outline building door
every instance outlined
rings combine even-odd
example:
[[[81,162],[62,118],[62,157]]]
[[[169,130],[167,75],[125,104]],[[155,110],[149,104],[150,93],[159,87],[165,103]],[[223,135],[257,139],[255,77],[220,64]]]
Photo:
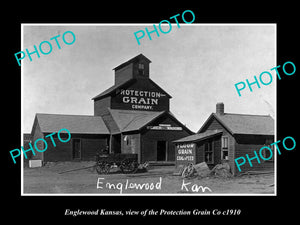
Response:
[[[166,161],[167,159],[167,141],[157,141],[157,161]]]
[[[80,139],[73,139],[72,146],[72,155],[73,159],[80,159],[81,157],[81,143]]]
[[[111,145],[111,149],[110,153],[117,154],[117,153],[121,153],[121,134],[116,134],[118,135],[112,135],[111,138],[112,136],[111,142],[112,140]]]

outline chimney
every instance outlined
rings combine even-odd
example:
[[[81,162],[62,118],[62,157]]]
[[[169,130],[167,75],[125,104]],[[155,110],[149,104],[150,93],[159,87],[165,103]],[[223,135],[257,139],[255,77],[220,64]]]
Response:
[[[216,105],[216,114],[220,115],[224,115],[224,103],[222,102],[218,103]]]

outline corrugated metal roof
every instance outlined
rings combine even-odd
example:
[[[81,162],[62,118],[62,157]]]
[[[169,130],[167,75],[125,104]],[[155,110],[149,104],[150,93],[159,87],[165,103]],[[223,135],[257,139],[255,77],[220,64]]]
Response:
[[[212,137],[216,135],[218,135],[224,133],[220,130],[209,130],[207,131],[202,133],[198,133],[193,135],[188,136],[184,138],[179,139],[175,141],[174,142],[174,143],[185,142],[196,142],[207,139],[208,138]]]
[[[36,115],[40,128],[43,133],[56,132],[63,128],[68,129],[71,133],[92,134],[110,134],[110,133],[101,117],[97,116],[77,115],[50,114],[37,113]]]

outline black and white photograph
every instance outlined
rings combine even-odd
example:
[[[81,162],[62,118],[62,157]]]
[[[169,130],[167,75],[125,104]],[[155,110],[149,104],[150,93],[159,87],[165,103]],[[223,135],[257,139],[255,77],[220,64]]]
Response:
[[[101,2],[31,3],[5,7],[7,13],[3,14],[3,52],[2,107],[4,123],[2,138],[3,154],[2,186],[7,197],[3,199],[3,220],[12,222],[18,218],[24,223],[36,224],[40,222],[74,224],[173,224],[256,223],[272,223],[283,218],[296,219],[298,208],[293,202],[297,197],[298,152],[297,147],[298,102],[297,97],[297,32],[295,6],[288,2],[267,4],[251,2],[202,4],[180,6],[176,3],[162,5],[151,2],[113,2],[113,7]]]
[[[22,64],[22,134],[24,151],[21,155],[22,169],[22,195],[251,195],[276,195],[276,161],[277,153],[272,144],[276,138],[276,70],[270,70],[276,66],[276,24],[226,24],[168,23],[158,24],[22,24],[22,49],[17,62]],[[292,65],[286,65],[286,70],[291,73]],[[17,152],[12,152],[12,157],[18,157]]]

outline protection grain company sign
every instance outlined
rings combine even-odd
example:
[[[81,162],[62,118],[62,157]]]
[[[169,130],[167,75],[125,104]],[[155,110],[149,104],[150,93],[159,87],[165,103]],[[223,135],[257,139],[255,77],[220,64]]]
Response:
[[[118,102],[122,104],[126,108],[130,110],[141,110],[154,111],[158,110],[161,106],[161,103],[164,103],[163,99],[167,99],[166,94],[163,93],[158,91],[141,90],[133,89],[121,89],[119,94],[119,98]]]

